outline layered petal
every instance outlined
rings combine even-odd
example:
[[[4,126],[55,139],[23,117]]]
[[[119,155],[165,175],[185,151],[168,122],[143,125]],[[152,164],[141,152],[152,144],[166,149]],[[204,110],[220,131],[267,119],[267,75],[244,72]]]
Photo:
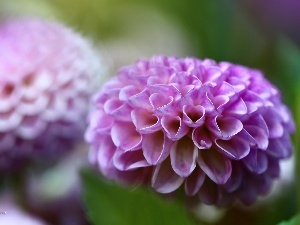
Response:
[[[194,144],[192,140],[188,137],[185,137],[175,143],[172,147],[170,153],[171,164],[173,169],[178,175],[182,177],[186,177],[189,176],[196,166],[196,160],[198,156],[198,149]]]
[[[117,147],[119,147],[125,151],[133,150],[138,149],[141,147],[142,140],[142,136],[136,131],[135,127],[132,123],[128,122],[121,122],[119,121],[114,123],[113,127],[111,129],[111,136],[114,143]]]
[[[235,136],[229,140],[222,140],[220,139],[216,140],[216,144],[219,148],[221,153],[225,155],[230,158],[237,160],[241,159],[248,155],[250,151],[250,144],[244,139],[237,136]]]
[[[171,166],[170,160],[166,160],[162,162],[162,163],[155,167],[154,171],[152,176],[151,185],[157,192],[162,193],[170,193],[174,191],[180,187],[184,180],[184,178],[179,176],[179,175],[174,172]]]
[[[232,169],[230,160],[225,157],[217,151],[214,149],[208,149],[210,150],[205,150],[199,151],[198,156],[198,163],[200,167],[205,173],[209,178],[217,184],[225,184],[228,180],[231,175]]]
[[[208,130],[204,127],[199,127],[195,129],[194,128],[192,135],[192,139],[195,145],[200,149],[209,149],[212,145],[213,142],[212,141],[209,135],[209,134]]]
[[[231,117],[222,117],[218,116],[213,119],[209,120],[208,124],[207,125],[208,129],[218,138],[224,139],[228,139],[235,135],[243,129],[243,125],[241,121],[235,118]]]
[[[184,105],[183,108],[183,121],[187,126],[192,127],[200,127],[205,121],[205,109],[203,106],[197,105],[199,106],[194,106]]]
[[[291,154],[292,149],[291,142],[289,137],[286,133],[279,139],[270,139],[268,148],[266,151],[268,154],[274,157],[279,158],[286,158],[290,156]]]
[[[189,129],[185,123],[183,123],[182,119],[178,116],[175,117],[166,115],[167,116],[163,116],[161,122],[162,126],[164,129],[168,137],[172,140],[178,140],[184,136],[188,133]]]
[[[131,116],[132,120],[138,132],[142,134],[145,133],[152,133],[161,129],[161,126],[160,119],[156,116],[143,109],[134,109],[133,111],[132,109]]]
[[[117,169],[122,171],[126,170],[130,170],[142,167],[145,167],[150,166],[148,162],[145,159],[141,150],[135,151],[133,152],[129,151],[125,152],[119,149],[119,150],[116,151],[113,157],[113,161],[114,165]]]
[[[144,156],[148,163],[152,165],[156,165],[164,160],[169,156],[170,150],[174,142],[168,139],[163,132],[159,131],[157,131],[157,132],[149,134],[143,135],[143,139],[142,146]]]
[[[192,173],[186,178],[185,183],[185,193],[189,196],[193,196],[197,194],[203,183],[205,178],[205,174],[197,165],[196,167]]]
[[[268,160],[265,152],[260,151],[262,150],[257,149],[253,148],[255,149],[251,149],[251,151],[243,160],[244,165],[246,166],[248,170],[254,173],[259,174],[263,173],[267,170],[268,164]]]

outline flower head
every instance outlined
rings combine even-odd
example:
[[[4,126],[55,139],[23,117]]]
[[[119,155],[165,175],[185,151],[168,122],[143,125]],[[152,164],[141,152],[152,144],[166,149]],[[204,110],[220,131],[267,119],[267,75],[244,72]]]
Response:
[[[68,151],[74,141],[80,139],[85,129],[85,119],[88,109],[87,103],[93,89],[93,81],[99,71],[100,64],[96,55],[84,38],[67,28],[57,23],[34,19],[18,19],[16,20],[8,20],[0,25],[0,144],[0,162],[25,154],[30,154],[34,157],[41,154],[48,160],[53,157],[59,158],[62,152]],[[9,167],[1,163],[0,171]]]
[[[226,62],[217,63],[209,59],[201,60],[194,58],[183,58],[156,56],[148,60],[139,60],[135,64],[120,69],[117,76],[107,82],[93,100],[94,108],[90,114],[90,122],[85,139],[91,144],[90,157],[91,162],[97,165],[102,173],[109,178],[130,183],[150,184],[158,193],[172,193],[182,186],[187,196],[196,196],[201,201],[207,204],[225,205],[237,199],[247,204],[252,203],[258,195],[265,194],[270,188],[273,179],[279,176],[279,161],[290,156],[292,147],[290,139],[294,126],[289,110],[282,104],[279,91],[265,79],[260,71]]]

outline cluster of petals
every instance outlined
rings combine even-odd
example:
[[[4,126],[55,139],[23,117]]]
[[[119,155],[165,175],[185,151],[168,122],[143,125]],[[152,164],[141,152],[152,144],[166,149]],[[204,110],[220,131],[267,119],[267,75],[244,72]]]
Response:
[[[88,110],[88,102],[92,92],[93,80],[99,72],[100,62],[98,62],[96,54],[88,42],[78,34],[58,23],[31,18],[21,18],[4,21],[0,25],[0,143],[0,173],[8,168],[14,159],[18,159],[33,152],[44,154],[50,157],[59,157],[61,152],[69,150],[72,142],[83,135],[85,127],[85,120]]]
[[[249,204],[253,203],[258,196],[266,194],[270,188],[273,180],[280,175],[279,161],[292,155],[290,135],[294,129],[294,122],[288,109],[281,101],[280,93],[264,76],[260,71],[227,62],[218,63],[210,59],[184,58],[156,56],[149,59],[138,60],[135,64],[121,68],[116,76],[106,83],[93,99],[93,108],[89,117],[89,126],[86,132],[86,140],[91,144],[90,161],[98,167],[102,174],[111,179],[132,184],[142,184],[149,185],[159,193],[171,193],[183,188],[187,196],[193,196],[205,204],[226,205],[236,200]]]

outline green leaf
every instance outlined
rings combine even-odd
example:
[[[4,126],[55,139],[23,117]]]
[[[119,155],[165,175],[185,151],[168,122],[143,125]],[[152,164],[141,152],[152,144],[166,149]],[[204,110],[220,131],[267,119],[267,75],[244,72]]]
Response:
[[[295,110],[294,107],[298,105],[298,99],[294,99],[300,94],[299,90],[300,80],[299,72],[300,74],[300,50],[297,46],[287,39],[282,36],[278,41],[275,51],[275,56],[273,76],[275,84],[281,89],[285,101]]]
[[[277,225],[296,225],[300,224],[300,215],[297,215],[293,217],[290,221],[286,221],[282,222],[279,224]]]
[[[175,201],[169,201],[161,199],[151,191],[140,188],[131,189],[123,187],[111,182],[101,179],[100,176],[89,171],[83,171],[82,176],[85,189],[84,192],[84,198],[87,208],[89,217],[94,225],[142,225],[157,225],[161,224],[184,225],[189,225],[194,224],[184,208]]]

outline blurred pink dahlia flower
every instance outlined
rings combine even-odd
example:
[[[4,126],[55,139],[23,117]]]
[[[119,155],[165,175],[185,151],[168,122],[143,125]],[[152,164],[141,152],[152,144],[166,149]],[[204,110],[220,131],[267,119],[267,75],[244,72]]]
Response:
[[[96,55],[91,49],[90,44],[83,38],[71,30],[57,23],[34,19],[18,19],[16,20],[9,20],[0,24],[0,144],[0,173],[12,166],[14,160],[20,160],[31,152],[33,157],[43,157],[45,161],[55,158],[59,158],[63,152],[70,150],[72,143],[83,135],[85,127],[85,120],[88,109],[88,102],[93,89],[93,81],[99,72],[100,64]]]
[[[265,79],[260,71],[226,62],[217,63],[209,59],[201,60],[194,58],[183,58],[156,56],[148,60],[139,60],[134,64],[120,69],[117,76],[107,82],[93,100],[94,107],[89,116],[90,123],[86,133],[86,140],[91,144],[90,161],[97,166],[104,175],[112,179],[132,184],[147,184],[160,193],[171,193],[183,187],[187,196],[194,196],[205,204],[226,205],[238,199],[247,205],[253,203],[257,196],[265,194],[270,188],[272,181],[279,176],[279,161],[290,156],[292,148],[290,136],[294,129],[294,124],[289,111],[282,102],[279,91]]]

